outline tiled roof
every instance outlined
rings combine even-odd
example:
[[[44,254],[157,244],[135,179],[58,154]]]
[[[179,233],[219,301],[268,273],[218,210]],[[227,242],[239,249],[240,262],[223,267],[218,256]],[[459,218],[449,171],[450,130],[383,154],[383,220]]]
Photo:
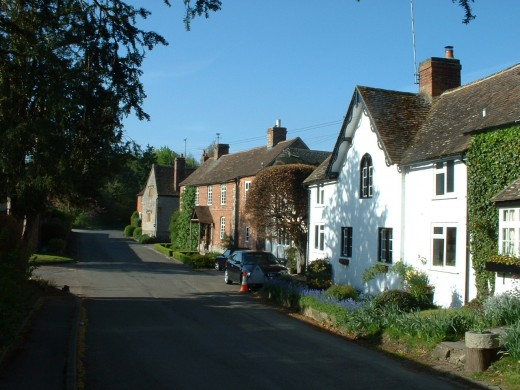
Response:
[[[288,164],[307,164],[317,166],[321,164],[331,153],[327,151],[320,151],[298,148],[288,148],[284,149],[276,159],[273,165]]]
[[[174,167],[170,166],[166,166],[155,164],[153,166],[153,170],[155,174],[155,177],[157,189],[157,194],[160,196],[173,196],[179,194],[175,192],[174,185]]]
[[[424,121],[430,109],[430,102],[420,94],[407,93],[360,86],[356,86],[362,98],[370,118],[376,129],[378,134],[382,141],[385,150],[392,163],[399,164],[407,148],[413,140],[420,126]]]
[[[195,206],[193,212],[192,219],[196,220],[201,223],[206,224],[212,224],[213,220],[212,215],[210,211],[209,206]]]
[[[520,63],[503,71],[480,80],[446,92],[434,100],[429,114],[410,147],[406,150],[402,163],[409,163],[462,153],[468,149],[471,133],[488,129],[508,126],[520,120]]]
[[[254,176],[263,168],[274,164],[277,157],[287,148],[302,149],[308,149],[307,145],[298,137],[291,140],[280,142],[270,149],[264,146],[237,153],[223,155],[218,159],[210,158],[203,163],[200,167],[185,180],[181,184],[182,186],[195,185],[204,185],[218,183],[224,183],[240,177]]]
[[[327,171],[332,155],[330,152],[329,155],[303,182],[304,185],[308,185],[322,181],[327,180],[327,174],[326,176]]]
[[[509,186],[491,199],[493,202],[497,202],[512,201],[520,200],[520,178],[514,182]]]

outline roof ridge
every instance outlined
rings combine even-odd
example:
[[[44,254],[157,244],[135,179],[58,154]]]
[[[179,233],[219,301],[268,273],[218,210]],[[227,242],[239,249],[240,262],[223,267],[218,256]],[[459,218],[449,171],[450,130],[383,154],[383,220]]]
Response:
[[[496,72],[492,74],[477,80],[471,82],[466,84],[459,87],[448,90],[441,94],[441,96],[451,94],[464,89],[477,85],[492,78],[498,77],[499,76],[504,73],[512,71],[515,68],[520,67],[520,63],[515,64],[505,69]]]

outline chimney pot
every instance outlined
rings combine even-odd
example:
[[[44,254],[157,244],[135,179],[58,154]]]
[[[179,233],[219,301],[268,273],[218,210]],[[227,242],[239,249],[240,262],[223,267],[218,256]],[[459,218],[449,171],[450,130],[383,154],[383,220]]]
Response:
[[[445,57],[448,58],[454,58],[454,55],[453,46],[445,46]]]

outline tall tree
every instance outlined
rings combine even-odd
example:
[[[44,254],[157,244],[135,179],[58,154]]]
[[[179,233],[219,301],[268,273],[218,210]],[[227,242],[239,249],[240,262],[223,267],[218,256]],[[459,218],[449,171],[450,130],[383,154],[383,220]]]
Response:
[[[300,259],[304,259],[306,248],[308,226],[307,228],[308,198],[307,191],[302,184],[315,168],[314,166],[301,164],[289,164],[270,167],[266,168],[258,173],[253,182],[246,201],[246,213],[250,217],[252,225],[259,236],[274,239],[281,237],[289,237],[298,251]]]
[[[163,146],[155,151],[156,158],[158,165],[172,166],[174,165],[174,161],[178,154],[176,153],[168,147],[167,146]]]
[[[125,166],[129,150],[122,140],[122,119],[134,112],[140,120],[149,118],[142,108],[145,93],[140,78],[142,74],[141,66],[147,50],[152,50],[156,45],[167,44],[163,37],[154,32],[141,30],[137,22],[148,17],[149,11],[135,7],[122,0],[1,0],[0,5],[0,126],[2,133],[0,140],[0,199],[10,198],[13,215],[20,221],[25,219],[28,228],[54,195],[73,204],[96,197],[110,175]],[[220,8],[220,1],[212,0],[196,1],[184,0],[186,8],[186,26],[196,15],[205,15]]]

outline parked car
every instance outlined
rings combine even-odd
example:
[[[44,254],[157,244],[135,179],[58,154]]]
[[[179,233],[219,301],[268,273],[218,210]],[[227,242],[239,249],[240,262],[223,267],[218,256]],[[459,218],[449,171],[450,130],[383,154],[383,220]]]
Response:
[[[220,255],[215,258],[215,269],[219,271],[223,271],[226,267],[226,263],[228,259],[235,251],[240,250],[246,250],[249,248],[229,248]]]
[[[226,266],[224,279],[227,284],[232,284],[233,282],[242,283],[243,274],[246,273],[247,283],[250,288],[259,287],[263,285],[265,281],[281,276],[279,275],[288,274],[288,270],[285,266],[281,265],[275,256],[269,252],[253,250],[236,250],[227,261]]]

